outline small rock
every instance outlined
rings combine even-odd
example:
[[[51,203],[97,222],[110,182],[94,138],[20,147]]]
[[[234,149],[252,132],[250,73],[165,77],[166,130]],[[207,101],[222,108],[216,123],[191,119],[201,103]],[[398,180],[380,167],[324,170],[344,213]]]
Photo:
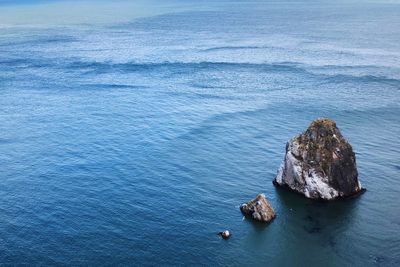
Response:
[[[222,238],[227,239],[231,236],[231,233],[227,230],[223,231],[218,233]]]
[[[253,219],[262,222],[269,222],[275,218],[276,216],[275,212],[271,205],[266,198],[264,194],[259,194],[256,198],[247,203],[241,205],[240,209],[244,215],[249,216]]]

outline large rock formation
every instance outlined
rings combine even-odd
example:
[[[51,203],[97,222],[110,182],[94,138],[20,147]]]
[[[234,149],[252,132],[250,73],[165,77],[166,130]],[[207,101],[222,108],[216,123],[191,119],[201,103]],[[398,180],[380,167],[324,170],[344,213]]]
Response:
[[[256,198],[247,203],[243,204],[242,204],[240,208],[243,214],[252,218],[255,220],[263,222],[269,222],[272,220],[276,217],[275,211],[267,200],[264,194],[259,194]]]
[[[283,162],[274,181],[274,184],[285,186],[304,195],[308,198],[316,199],[331,200],[350,196],[363,191],[358,178],[355,155],[351,146],[342,135],[335,122],[329,119],[318,119],[313,121],[307,130],[302,134],[290,140],[286,146],[286,154]]]

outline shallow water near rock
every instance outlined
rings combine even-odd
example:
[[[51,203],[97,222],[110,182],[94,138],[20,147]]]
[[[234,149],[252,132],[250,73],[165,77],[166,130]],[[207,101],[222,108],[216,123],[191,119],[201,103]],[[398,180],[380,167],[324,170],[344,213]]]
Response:
[[[330,3],[322,1],[281,3],[274,2],[202,1],[201,5],[188,1],[184,11],[174,12],[172,4],[160,14],[145,15],[128,21],[56,26],[52,23],[36,25],[14,25],[9,21],[0,23],[0,263],[7,265],[132,265],[283,266],[303,265],[332,266],[395,266],[400,264],[400,213],[398,197],[400,192],[400,105],[400,5],[393,2],[374,2]],[[316,117],[329,117],[335,121],[356,152],[360,182],[369,190],[358,198],[329,203],[314,202],[272,185],[272,181],[284,156],[286,141],[303,131]],[[277,213],[275,220],[267,225],[244,219],[238,206],[261,192],[265,193]],[[229,240],[223,240],[216,234],[222,229],[228,229],[233,234]]]

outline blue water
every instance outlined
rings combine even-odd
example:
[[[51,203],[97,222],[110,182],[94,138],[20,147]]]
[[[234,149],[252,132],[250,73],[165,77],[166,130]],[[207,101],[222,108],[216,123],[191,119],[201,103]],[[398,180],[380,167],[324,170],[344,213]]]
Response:
[[[268,266],[400,266],[400,260],[400,4],[396,2],[326,2],[208,1],[192,2],[174,1],[161,8],[156,2],[148,5],[145,13],[119,21],[118,14],[99,23],[102,13],[91,24],[78,19],[66,24],[49,19],[17,22],[19,18],[29,20],[23,12],[51,8],[44,4],[17,5],[6,0],[0,9],[8,18],[0,22],[0,265],[71,266],[123,265]],[[335,120],[355,150],[361,182],[369,191],[357,199],[330,203],[316,203],[272,186],[272,181],[283,158],[286,141],[303,130],[317,117],[329,117]],[[277,218],[267,226],[244,219],[238,206],[261,192],[265,193],[277,212]],[[215,233],[225,229],[232,231],[233,237],[225,242]]]

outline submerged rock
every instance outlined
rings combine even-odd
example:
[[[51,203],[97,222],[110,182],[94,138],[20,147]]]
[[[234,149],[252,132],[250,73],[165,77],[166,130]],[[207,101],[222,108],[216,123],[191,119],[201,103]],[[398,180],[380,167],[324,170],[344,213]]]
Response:
[[[358,177],[355,154],[351,146],[342,135],[335,122],[329,119],[318,119],[313,121],[307,130],[298,136],[288,141],[286,148],[286,154],[284,160],[279,169],[273,184],[285,186],[304,195],[308,198],[315,199],[331,200],[351,196],[363,191],[360,183]]]
[[[263,222],[269,222],[275,218],[276,216],[275,212],[271,205],[266,198],[264,194],[259,194],[256,198],[247,203],[241,205],[240,209],[244,215],[252,217],[255,220]]]

